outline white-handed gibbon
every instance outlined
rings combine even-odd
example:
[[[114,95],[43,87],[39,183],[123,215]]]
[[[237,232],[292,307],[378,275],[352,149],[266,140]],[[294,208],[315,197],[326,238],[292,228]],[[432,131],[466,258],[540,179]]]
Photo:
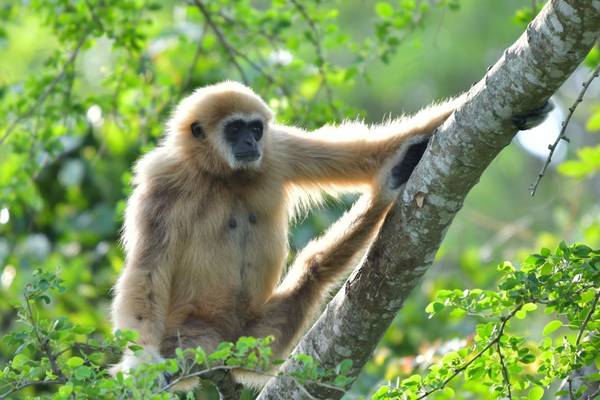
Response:
[[[362,256],[376,235],[387,212],[425,150],[431,134],[453,111],[462,100],[456,99],[426,109],[409,118],[399,118],[380,125],[370,126],[356,122],[324,127],[312,133],[274,123],[272,110],[250,89],[238,83],[225,82],[199,89],[179,103],[167,125],[166,135],[157,147],[141,158],[135,167],[135,190],[128,201],[123,236],[126,253],[126,265],[118,282],[112,308],[114,329],[132,329],[139,332],[139,344],[144,345],[144,355],[126,354],[113,371],[127,371],[141,362],[172,355],[176,346],[192,347],[201,346],[211,352],[220,341],[234,341],[241,336],[274,336],[273,351],[276,356],[285,357],[316,313],[328,291]],[[364,193],[351,210],[318,239],[311,242],[300,252],[285,278],[280,282],[288,250],[288,220],[299,193],[308,194],[331,188],[352,190],[361,189]]]

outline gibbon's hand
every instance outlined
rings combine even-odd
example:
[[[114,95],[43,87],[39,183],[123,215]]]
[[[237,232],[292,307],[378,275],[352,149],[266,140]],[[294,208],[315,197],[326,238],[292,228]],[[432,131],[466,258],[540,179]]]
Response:
[[[527,130],[532,128],[540,124],[545,120],[547,116],[554,108],[554,103],[550,100],[548,100],[540,107],[530,111],[524,114],[518,115],[512,117],[512,121],[516,128],[520,130]]]
[[[159,353],[159,352],[149,347],[146,347],[135,354],[128,350],[123,356],[119,364],[114,365],[111,369],[111,375],[115,376],[117,372],[122,372],[127,375],[132,370],[137,368],[143,364],[156,364],[166,361]]]
[[[427,137],[419,138],[414,143],[409,144],[403,157],[400,162],[393,167],[391,173],[391,185],[393,189],[395,189],[406,183],[421,159],[429,143],[431,136],[425,136]]]

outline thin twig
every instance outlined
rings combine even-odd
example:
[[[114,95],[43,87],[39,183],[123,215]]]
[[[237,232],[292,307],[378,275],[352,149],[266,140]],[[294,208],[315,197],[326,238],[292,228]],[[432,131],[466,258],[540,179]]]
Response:
[[[493,339],[472,358],[468,361],[455,370],[453,374],[449,377],[444,380],[440,385],[429,390],[423,393],[423,394],[416,398],[416,400],[420,400],[427,397],[433,393],[442,389],[452,380],[461,373],[465,370],[476,360],[480,357],[497,343],[499,342],[503,335],[507,322],[521,309],[522,305],[520,305],[510,312],[511,313],[501,319],[500,326],[496,335]]]
[[[223,365],[217,365],[219,366],[210,367],[202,370],[187,374],[183,374],[169,382],[168,384],[162,387],[159,391],[159,393],[168,391],[170,389],[178,383],[183,380],[196,377],[202,376],[215,371],[229,371],[235,367]]]
[[[257,33],[265,37],[274,49],[281,48],[280,37],[279,37],[268,32],[259,25],[253,25],[252,27],[255,31],[250,28],[247,24],[228,15],[221,9],[218,13],[220,17],[224,19],[225,22],[236,26],[237,27],[242,27],[247,35],[254,35]]]
[[[584,331],[588,324],[596,309],[596,307],[600,298],[600,290],[598,290],[594,299],[592,303],[591,307],[582,324],[579,331],[576,341],[575,345],[578,347],[580,344]]]
[[[196,68],[199,58],[202,52],[205,27],[202,30],[202,37],[198,41],[192,61],[189,66],[186,75],[180,88],[180,96],[186,90],[187,90],[192,80],[193,76],[194,69]]]
[[[80,38],[68,59],[60,71],[37,99],[33,106],[32,106],[25,112],[16,118],[0,138],[0,144],[3,144],[6,139],[22,121],[30,117],[52,92],[57,85],[65,76],[69,68],[75,61],[89,34],[89,28]]]
[[[531,196],[534,196],[542,178],[543,178],[548,167],[551,162],[554,152],[561,140],[568,142],[569,140],[565,133],[568,125],[577,107],[582,101],[585,94],[594,79],[600,75],[600,63],[595,69],[590,76],[582,85],[583,86],[577,98],[570,108],[566,119],[562,122],[562,126],[559,134],[554,143],[549,145],[548,147],[550,151],[548,156],[535,182],[530,187]]]
[[[63,382],[66,381],[61,371],[56,362],[56,356],[52,354],[52,351],[48,343],[49,339],[47,338],[42,338],[39,332],[37,324],[34,318],[29,298],[25,295],[25,299],[29,320],[29,321],[33,327],[36,337],[41,349],[47,356],[50,363],[53,374],[57,377],[57,379]]]
[[[288,88],[282,83],[277,81],[270,72],[265,70],[262,66],[255,62],[247,55],[240,51],[238,48],[231,46],[231,49],[235,54],[237,56],[243,60],[259,74],[265,78],[269,83],[280,88],[282,92],[286,97],[291,98],[291,94]],[[230,23],[238,24],[238,21],[228,16],[227,16],[222,12],[218,14],[224,19]],[[267,40],[271,40],[272,35],[270,35],[265,31],[259,28],[258,32],[267,38]],[[246,27],[247,33],[249,28]]]
[[[0,400],[4,400],[5,399],[12,394],[17,392],[23,389],[31,386],[42,385],[57,385],[65,383],[63,380],[45,380],[43,381],[30,381],[22,383],[4,393],[0,395]]]
[[[308,24],[312,32],[312,36],[309,35],[309,39],[313,44],[315,48],[317,56],[317,67],[321,76],[321,84],[325,90],[327,99],[331,109],[337,117],[341,117],[339,111],[334,103],[334,99],[333,92],[329,83],[325,69],[325,58],[321,42],[321,38],[319,30],[315,22],[311,17],[304,6],[297,0],[290,0],[291,2],[299,12],[304,19]]]
[[[575,398],[572,385],[572,378],[570,375],[567,379],[568,386],[569,396],[571,400],[575,400]]]
[[[597,398],[596,395],[597,397],[600,393],[600,389],[599,389],[588,395],[587,396],[587,400],[593,400]]]
[[[229,43],[225,35],[221,30],[216,24],[213,19],[211,14],[202,1],[198,0],[193,0],[194,3],[204,17],[207,23],[215,34],[218,40],[221,44],[229,58],[231,62],[238,71],[240,75],[243,82],[247,85],[250,83],[242,67],[239,63],[236,58],[236,51],[234,47]]]
[[[307,391],[302,385],[297,378],[292,376],[271,374],[265,371],[243,368],[239,366],[218,365],[216,366],[209,367],[199,371],[183,374],[179,376],[160,389],[159,393],[168,391],[170,389],[182,380],[186,380],[191,378],[204,376],[212,372],[219,371],[230,371],[234,369],[238,369],[267,377],[271,377],[293,379],[300,387],[301,385],[303,391]],[[305,382],[343,393],[347,393],[344,389],[327,383],[307,379]]]
[[[242,76],[244,83],[248,84],[248,79],[244,78],[242,68],[236,58],[240,58],[259,74],[267,80],[270,84],[280,88],[282,93],[291,100],[292,95],[288,87],[283,83],[274,78],[274,74],[267,71],[260,65],[252,60],[249,56],[230,44],[227,40],[223,32],[219,30],[219,34],[215,29],[219,29],[210,14],[210,13],[202,3],[198,6],[199,1],[194,0],[194,2],[197,7],[204,6],[204,12],[201,11],[205,17],[206,21],[216,35],[222,45],[226,50],[230,58]],[[237,21],[225,15],[222,12],[218,14],[227,21],[232,23]],[[263,30],[258,31],[269,40],[270,36]],[[294,110],[295,108],[290,100],[290,107]]]
[[[504,383],[507,390],[508,399],[512,400],[512,396],[510,379],[508,371],[504,361],[504,358],[501,349],[500,341],[499,339],[496,343],[496,349],[498,354],[502,372]]]
[[[593,300],[589,311],[583,321],[581,325],[576,339],[575,346],[579,348],[585,330],[588,324],[596,310],[596,308],[600,299],[600,290],[597,290],[596,295]],[[576,399],[573,390],[573,380],[575,373],[574,374],[569,375],[566,380],[569,393],[569,398],[572,400]],[[589,396],[588,399],[593,399],[593,396]]]

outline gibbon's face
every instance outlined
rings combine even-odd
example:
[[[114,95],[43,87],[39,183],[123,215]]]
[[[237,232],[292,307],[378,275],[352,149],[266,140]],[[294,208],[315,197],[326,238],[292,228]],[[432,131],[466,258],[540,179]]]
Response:
[[[249,88],[236,82],[224,82],[198,89],[179,104],[169,125],[169,129],[179,150],[185,154],[187,159],[194,160],[201,169],[218,174],[226,175],[233,171],[243,169],[259,169],[268,149],[269,124],[273,117],[272,112],[260,97]]]
[[[252,162],[261,158],[261,151],[259,143],[263,135],[263,123],[260,119],[248,120],[236,118],[225,124],[223,131],[227,144],[231,146],[231,150],[235,158],[239,162]]]
[[[223,136],[225,144],[225,151],[230,153],[228,158],[232,158],[235,166],[242,167],[250,166],[253,163],[260,162],[262,155],[262,146],[261,139],[263,138],[264,124],[263,120],[257,116],[234,116],[225,120],[222,126],[222,132],[219,133]]]
[[[200,121],[194,121],[190,126],[191,135],[196,138],[199,142],[203,142],[213,148],[227,163],[233,170],[242,169],[255,168],[259,166],[263,153],[263,145],[262,141],[264,134],[266,122],[264,118],[258,113],[247,114],[236,113],[226,117],[212,128],[211,132],[207,134]]]

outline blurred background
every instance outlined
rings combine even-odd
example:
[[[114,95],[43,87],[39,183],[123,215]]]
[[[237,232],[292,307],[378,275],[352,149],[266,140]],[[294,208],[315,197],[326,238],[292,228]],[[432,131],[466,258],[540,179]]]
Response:
[[[521,34],[540,3],[516,0],[486,0],[371,2],[364,0],[318,2],[258,1],[207,1],[209,19],[192,3],[165,1],[158,3],[128,0],[124,2],[4,0],[0,5],[0,335],[13,329],[17,320],[11,302],[18,301],[34,267],[59,271],[67,289],[46,312],[110,333],[108,310],[112,287],[123,265],[123,254],[118,238],[134,160],[157,143],[172,105],[196,87],[226,79],[246,81],[278,112],[280,121],[311,128],[348,118],[361,118],[371,123],[417,110],[431,102],[467,91]],[[494,288],[499,276],[495,266],[505,259],[516,262],[542,246],[553,248],[561,241],[582,241],[594,249],[600,246],[600,135],[600,80],[593,83],[568,128],[569,145],[562,143],[534,198],[529,191],[572,103],[592,70],[582,65],[555,95],[555,109],[543,126],[519,134],[492,164],[470,194],[447,235],[436,260],[383,339],[352,392],[365,395],[382,382],[412,373],[449,349],[456,349],[469,340],[476,322],[444,316],[428,319],[424,309],[438,289]],[[356,197],[349,195],[338,201],[331,201],[295,222],[290,238],[292,253],[338,218]],[[541,316],[518,328],[534,336],[546,322]],[[0,341],[0,366],[12,350]],[[208,20],[215,23],[228,42],[224,44]],[[471,398],[486,398],[483,391]]]

